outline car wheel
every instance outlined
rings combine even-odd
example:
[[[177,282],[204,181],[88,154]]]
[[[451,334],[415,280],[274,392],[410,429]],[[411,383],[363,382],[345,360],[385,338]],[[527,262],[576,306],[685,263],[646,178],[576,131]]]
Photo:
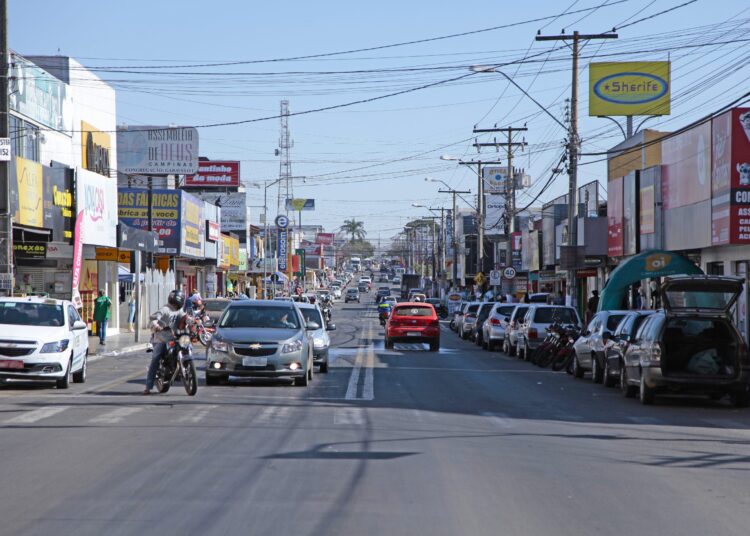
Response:
[[[523,357],[521,349],[520,341],[517,341],[517,342],[515,346],[515,354],[518,359],[523,359]]]
[[[320,373],[326,374],[327,372],[328,374],[328,362],[326,359],[325,361],[321,362],[319,368]]]
[[[616,378],[612,376],[610,370],[609,361],[607,358],[604,365],[604,379],[603,379],[605,387],[614,387],[616,383]]]
[[[529,343],[525,340],[524,341],[523,353],[524,359],[528,361],[530,357],[530,350],[528,344]]]
[[[502,348],[502,352],[507,355],[510,355],[510,346],[507,337],[503,339]]]
[[[627,398],[634,398],[636,390],[635,387],[630,385],[628,376],[625,368],[623,364],[621,364],[620,375],[620,388],[623,395]]]
[[[750,392],[747,386],[743,389],[735,391],[730,395],[732,404],[738,408],[747,408],[750,404]]]
[[[639,390],[639,399],[643,405],[653,405],[655,397],[654,393],[654,389],[647,386],[644,378],[643,374],[641,374]]]
[[[439,340],[435,341],[431,341],[429,344],[429,348],[430,352],[435,352],[439,351],[440,345]]]
[[[387,337],[384,341],[384,345],[386,349],[391,349],[393,348],[393,344]]]
[[[584,370],[580,365],[580,363],[576,354],[573,359],[573,374],[574,378],[580,379],[583,378],[585,372]]]
[[[303,375],[305,376],[294,378],[294,385],[300,387],[307,387],[309,384],[308,374]]]
[[[603,372],[598,360],[596,356],[592,354],[591,358],[592,364],[592,371],[591,369],[592,377],[592,381],[597,384],[602,383],[603,379]]]
[[[72,356],[67,364],[67,368],[64,376],[56,380],[56,385],[57,389],[67,389],[72,381]]]
[[[85,383],[87,376],[87,357],[88,351],[84,355],[82,365],[79,371],[75,372],[72,377],[74,383]]]

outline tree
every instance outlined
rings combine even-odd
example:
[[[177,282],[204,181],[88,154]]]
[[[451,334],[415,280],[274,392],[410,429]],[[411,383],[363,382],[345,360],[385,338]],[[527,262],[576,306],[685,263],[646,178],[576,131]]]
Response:
[[[344,220],[344,222],[340,228],[340,231],[350,236],[350,241],[353,242],[357,240],[363,240],[367,234],[364,228],[364,223],[353,218],[349,220]]]
[[[368,258],[374,256],[374,249],[371,243],[368,241],[359,239],[361,240],[350,240],[343,248],[342,252],[345,257],[355,256],[359,256],[364,258]]]

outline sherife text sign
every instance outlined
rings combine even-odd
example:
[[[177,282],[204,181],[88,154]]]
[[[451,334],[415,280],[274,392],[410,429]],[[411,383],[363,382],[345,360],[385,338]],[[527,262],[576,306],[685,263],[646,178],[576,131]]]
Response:
[[[589,71],[589,116],[596,116],[670,115],[670,62],[655,62],[613,62],[591,63]]]

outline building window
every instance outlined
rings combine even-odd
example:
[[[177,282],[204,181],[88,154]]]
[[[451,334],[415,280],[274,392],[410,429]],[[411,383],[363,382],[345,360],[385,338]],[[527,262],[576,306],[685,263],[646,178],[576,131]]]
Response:
[[[40,131],[38,127],[13,115],[10,115],[9,122],[11,142],[11,148],[13,155],[30,160],[40,162]]]

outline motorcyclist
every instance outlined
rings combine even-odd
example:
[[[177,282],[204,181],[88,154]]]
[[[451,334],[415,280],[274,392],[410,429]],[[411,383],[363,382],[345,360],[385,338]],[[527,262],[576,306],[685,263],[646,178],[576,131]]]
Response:
[[[172,290],[168,297],[167,304],[158,311],[154,313],[150,316],[151,322],[150,326],[153,334],[152,338],[153,350],[146,378],[146,387],[143,392],[144,395],[150,395],[155,381],[156,374],[161,358],[165,355],[168,344],[173,337],[173,328],[179,328],[181,323],[185,322],[186,314],[183,310],[186,301],[184,293],[179,290]]]
[[[378,305],[378,315],[382,325],[390,314],[392,308],[392,303],[384,301]]]

